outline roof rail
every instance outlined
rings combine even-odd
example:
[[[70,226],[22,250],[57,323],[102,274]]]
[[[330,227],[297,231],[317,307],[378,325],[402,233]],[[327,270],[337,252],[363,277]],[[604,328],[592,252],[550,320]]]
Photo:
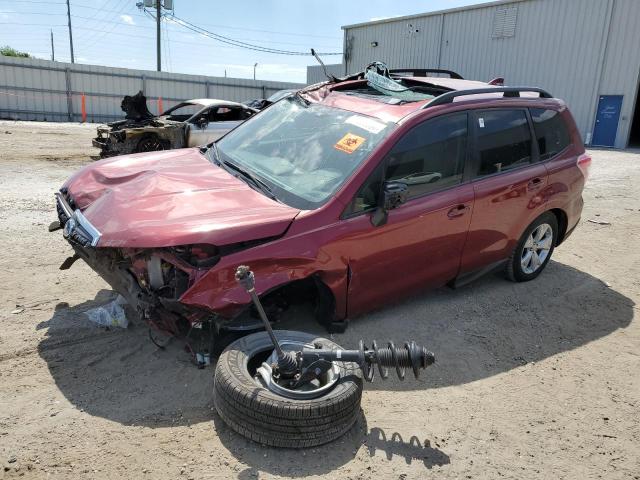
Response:
[[[438,96],[422,107],[423,108],[431,107],[449,103],[452,103],[454,98],[462,96],[491,93],[504,93],[503,97],[513,98],[514,97],[520,97],[520,92],[532,92],[539,93],[541,98],[554,98],[551,94],[545,90],[537,87],[511,87],[496,86],[492,87],[458,90],[448,92]]]
[[[455,72],[450,70],[436,69],[430,69],[408,68],[403,68],[401,69],[393,69],[389,70],[390,75],[391,74],[409,73],[414,77],[425,77],[430,73],[447,74],[450,78],[455,79],[464,79],[461,75]]]

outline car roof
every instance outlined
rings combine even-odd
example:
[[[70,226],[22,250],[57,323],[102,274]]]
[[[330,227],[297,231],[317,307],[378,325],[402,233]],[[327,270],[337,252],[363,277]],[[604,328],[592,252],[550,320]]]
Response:
[[[351,78],[343,81],[329,82],[313,85],[301,91],[306,98],[330,107],[338,108],[375,117],[384,121],[397,123],[412,113],[425,109],[433,99],[424,99],[413,101],[405,101],[394,104],[366,95],[361,94],[360,89],[367,87],[367,80]],[[500,85],[495,85],[480,81],[431,76],[393,76],[395,80],[405,80],[416,86],[433,87],[437,92],[435,98],[444,93],[468,90],[504,88]],[[450,100],[449,105],[481,100],[483,103],[510,100],[509,104],[513,106],[513,101],[524,100],[543,100],[549,104],[549,98],[540,98],[539,94],[526,91],[521,91],[518,97],[508,97],[502,92],[491,92],[456,96]],[[563,104],[560,100],[554,99],[552,103]],[[390,98],[380,94],[381,99]]]
[[[247,108],[246,105],[241,104],[241,103],[224,100],[216,99],[201,98],[188,100],[180,103],[187,104],[200,105],[204,107],[213,106],[211,105],[220,106],[229,106],[242,107]]]

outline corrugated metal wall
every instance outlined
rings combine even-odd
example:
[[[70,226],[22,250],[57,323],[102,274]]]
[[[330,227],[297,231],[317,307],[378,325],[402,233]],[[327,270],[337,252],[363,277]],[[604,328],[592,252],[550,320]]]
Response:
[[[132,95],[143,89],[148,99],[149,109],[156,114],[159,106],[158,98],[162,98],[162,106],[164,110],[184,100],[195,98],[216,98],[241,102],[249,99],[266,97],[281,89],[302,88],[302,84],[280,82],[213,77],[75,64],[0,56],[0,118],[58,121],[81,121],[81,100],[84,92],[87,122],[101,122],[124,118],[119,104],[124,95]]]
[[[321,66],[319,65],[313,65],[311,66],[307,66],[307,83],[309,85],[321,82],[328,80],[327,79]],[[326,69],[328,74],[338,77],[344,76],[344,64],[326,64]]]
[[[371,61],[382,60],[392,67],[438,67],[456,71],[466,78],[486,81],[502,75],[510,85],[533,85],[542,87],[568,102],[585,140],[591,137],[599,94],[625,95],[615,147],[626,147],[640,72],[640,0],[520,0],[452,10],[416,17],[407,17],[376,23],[346,27],[347,72],[358,71]],[[495,36],[496,11],[512,6],[517,8],[515,34],[511,37]]]
[[[640,0],[614,0],[612,8],[612,17],[608,35],[600,85],[596,95],[624,95],[616,142],[616,146],[622,148],[627,145],[623,143],[628,139],[636,103],[636,97],[640,83]]]

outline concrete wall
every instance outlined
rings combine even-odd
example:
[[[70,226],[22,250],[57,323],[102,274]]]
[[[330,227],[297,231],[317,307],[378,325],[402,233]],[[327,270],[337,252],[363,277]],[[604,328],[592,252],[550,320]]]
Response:
[[[599,95],[608,94],[625,95],[615,147],[624,148],[628,140],[640,71],[640,0],[517,0],[508,2],[503,1],[428,14],[396,18],[344,27],[346,40],[346,71],[360,71],[373,60],[385,61],[391,68],[414,67],[452,69],[466,78],[486,81],[499,76],[505,77],[506,84],[541,86],[568,103],[585,140],[591,139]],[[515,27],[512,37],[496,35],[496,12],[510,7],[516,8]]]
[[[148,105],[151,113],[157,113],[161,102],[163,111],[183,100],[195,98],[216,98],[240,102],[250,99],[266,97],[281,89],[302,88],[302,84],[280,82],[213,77],[54,62],[45,60],[27,59],[0,56],[0,118],[6,118],[26,120],[81,121],[81,101],[84,92],[87,122],[101,122],[124,118],[120,106],[123,95],[131,95],[143,90],[148,99]]]

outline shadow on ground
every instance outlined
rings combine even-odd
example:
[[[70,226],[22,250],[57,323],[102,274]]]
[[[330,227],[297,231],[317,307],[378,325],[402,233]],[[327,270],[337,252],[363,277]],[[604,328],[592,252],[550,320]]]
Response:
[[[338,440],[323,446],[301,450],[274,448],[262,446],[249,442],[229,428],[217,414],[213,415],[216,432],[222,443],[238,460],[250,466],[238,475],[239,479],[255,479],[260,472],[267,472],[274,475],[297,477],[323,474],[334,470],[352,460],[360,448],[364,445],[366,454],[371,457],[382,455],[389,461],[399,457],[408,465],[415,463],[422,463],[426,469],[450,464],[450,457],[438,448],[434,447],[429,439],[421,440],[414,436],[406,440],[397,432],[386,432],[379,428],[368,429],[365,416],[362,412],[352,430]]]
[[[127,329],[116,328],[108,329],[92,325],[83,312],[116,298],[114,292],[102,289],[94,299],[71,308],[64,302],[58,304],[51,319],[38,325],[37,329],[48,328],[47,337],[38,345],[39,355],[45,360],[58,387],[70,402],[87,413],[129,425],[143,425],[153,427],[187,425],[211,420],[213,405],[211,395],[213,388],[213,368],[199,370],[191,362],[191,356],[183,349],[185,344],[173,339],[165,349],[159,349],[149,339],[147,326],[138,322],[130,323]]]
[[[556,354],[572,350],[627,326],[633,318],[633,302],[592,276],[561,263],[551,262],[542,276],[528,284],[513,284],[497,276],[489,276],[459,290],[439,289],[354,320],[345,334],[335,336],[334,340],[348,349],[356,346],[359,339],[400,342],[412,339],[436,352],[437,364],[416,381],[411,377],[401,383],[394,378],[365,385],[366,390],[418,390],[462,384],[492,376],[530,362],[536,362]],[[113,299],[113,292],[102,290],[92,300],[71,308],[65,303],[58,304],[52,318],[37,327],[47,329],[47,337],[39,344],[39,354],[45,360],[58,387],[72,404],[90,414],[128,425],[155,427],[192,424],[213,419],[227,449],[258,469],[264,451],[254,458],[242,453],[256,446],[227,430],[215,416],[212,401],[213,367],[198,371],[179,342],[174,340],[164,351],[149,342],[146,325],[134,324],[127,329],[105,330],[91,325],[82,312]],[[318,451],[319,472],[328,471],[348,461],[363,442],[371,452],[376,449],[424,462],[427,467],[449,462],[447,455],[417,439],[402,440],[393,432],[368,431],[363,419],[348,435]],[[279,327],[322,332],[319,326],[305,315],[293,319],[289,314]],[[277,453],[272,454],[289,456],[288,464],[295,464],[298,453]],[[291,470],[298,475],[310,474],[314,471]]]

